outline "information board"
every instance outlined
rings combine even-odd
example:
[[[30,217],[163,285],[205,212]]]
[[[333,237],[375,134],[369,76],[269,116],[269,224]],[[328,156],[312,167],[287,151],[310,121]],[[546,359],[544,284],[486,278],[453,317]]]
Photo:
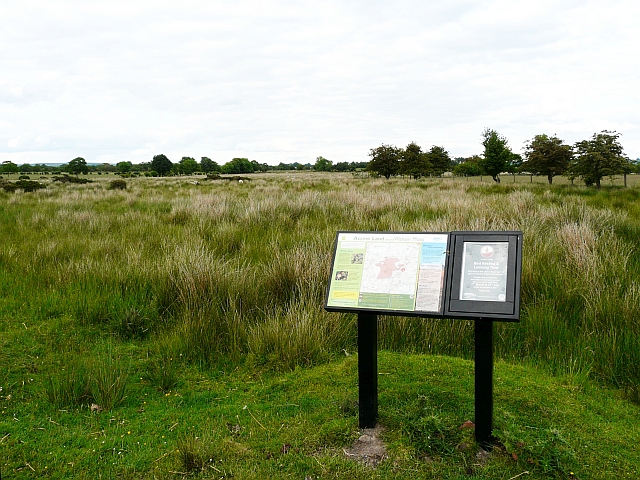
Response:
[[[432,317],[474,320],[475,352],[475,437],[479,445],[490,446],[493,441],[493,321],[519,321],[523,234],[519,231],[495,232],[454,231],[446,233],[337,232],[329,282],[325,298],[325,310],[341,312],[357,312],[358,338],[358,377],[359,427],[374,428],[378,417],[378,388],[377,349],[378,315]]]
[[[348,312],[368,312],[392,315],[455,318],[481,320],[519,321],[520,284],[522,256],[522,231],[497,232],[458,231],[433,233],[429,232],[408,233],[402,232],[345,232],[336,233],[331,274],[325,298],[325,309],[329,311]]]
[[[446,276],[444,316],[448,318],[465,318],[479,320],[491,319],[505,321],[519,321],[522,242],[522,232],[462,232],[450,232],[449,266]]]
[[[493,301],[504,302],[506,298],[508,253],[508,242],[489,243],[485,242],[464,242],[463,247],[463,261],[461,270],[460,293],[460,300],[479,301]]]
[[[445,233],[395,233],[363,232],[338,232],[336,239],[332,270],[325,307],[329,310],[364,310],[411,313],[441,313],[443,308],[444,284],[449,235]]]

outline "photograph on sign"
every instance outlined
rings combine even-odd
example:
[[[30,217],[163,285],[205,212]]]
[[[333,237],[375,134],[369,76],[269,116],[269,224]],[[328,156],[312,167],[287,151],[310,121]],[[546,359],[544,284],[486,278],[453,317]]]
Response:
[[[402,233],[379,233],[339,232],[338,236],[327,302],[328,307],[416,312],[440,312],[442,305],[444,270],[445,265],[448,234]]]
[[[508,254],[509,242],[464,242],[463,257],[460,285],[460,300],[502,302],[506,301]]]

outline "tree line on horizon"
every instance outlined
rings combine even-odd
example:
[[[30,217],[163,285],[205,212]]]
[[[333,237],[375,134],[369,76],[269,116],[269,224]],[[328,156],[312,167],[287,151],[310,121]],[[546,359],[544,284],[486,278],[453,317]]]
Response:
[[[273,171],[295,171],[314,170],[348,172],[365,169],[369,162],[339,162],[335,164],[319,156],[315,165],[311,163],[302,164],[298,162],[288,163],[280,163],[274,166],[243,158],[235,158],[221,165],[208,157],[201,157],[200,163],[192,157],[185,156],[178,162],[173,162],[164,154],[154,155],[152,161],[137,164],[127,161],[122,161],[114,165],[107,163],[97,164],[88,164],[84,158],[80,157],[75,158],[68,163],[57,166],[42,164],[26,164],[18,165],[10,161],[5,161],[0,164],[0,173],[41,174],[62,174],[66,173],[76,175],[94,173],[114,173],[122,175],[138,175],[155,176],[188,175],[199,173],[210,174],[240,174]],[[329,164],[330,168],[322,167]]]
[[[602,178],[620,174],[625,176],[630,173],[640,173],[640,163],[627,157],[619,140],[621,133],[605,130],[595,134],[590,139],[577,142],[573,145],[569,145],[554,135],[540,134],[525,142],[524,155],[514,153],[509,146],[507,138],[492,129],[486,128],[482,134],[481,143],[484,148],[483,154],[464,158],[451,159],[447,151],[442,147],[433,146],[429,151],[424,152],[415,142],[411,142],[405,149],[383,144],[379,147],[370,150],[368,170],[387,179],[396,175],[409,176],[416,179],[425,176],[439,176],[448,171],[458,176],[474,176],[487,175],[492,177],[495,182],[500,183],[500,173],[523,173],[546,176],[550,185],[556,175],[566,175],[571,181],[579,177],[587,186],[594,185],[600,189]]]
[[[78,157],[60,166],[23,164],[19,166],[9,160],[0,163],[0,173],[69,173],[75,175],[93,173],[116,173],[122,175],[158,176],[203,174],[241,174],[282,170],[305,170],[345,172],[365,171],[387,178],[398,175],[407,176],[414,179],[432,176],[442,176],[446,171],[458,176],[474,176],[487,175],[500,183],[500,174],[507,173],[512,174],[523,173],[546,176],[551,185],[555,176],[565,175],[572,181],[578,177],[587,185],[595,185],[599,188],[604,177],[616,175],[626,175],[630,173],[640,173],[640,159],[633,161],[626,156],[619,140],[621,134],[613,131],[604,130],[585,140],[569,145],[555,135],[540,134],[525,142],[524,155],[514,153],[505,137],[493,129],[485,128],[480,141],[485,151],[480,155],[452,158],[444,147],[435,145],[425,152],[416,142],[411,142],[404,148],[383,144],[370,150],[368,162],[333,162],[321,156],[317,157],[315,163],[283,163],[273,166],[244,158],[235,158],[221,165],[208,157],[201,157],[200,163],[192,157],[185,156],[178,162],[173,162],[164,154],[155,155],[151,161],[137,164],[127,161],[112,164],[89,165],[84,158]]]

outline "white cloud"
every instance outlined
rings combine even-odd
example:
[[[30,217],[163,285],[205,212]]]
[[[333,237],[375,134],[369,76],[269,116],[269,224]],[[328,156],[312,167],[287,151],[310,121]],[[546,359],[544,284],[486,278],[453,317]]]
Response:
[[[86,2],[33,0],[5,5],[0,23],[0,147],[0,160],[36,158],[40,161],[66,161],[79,155],[90,161],[146,161],[160,152],[172,158],[208,156],[221,163],[237,155],[271,163],[314,160],[319,154],[337,161],[366,161],[368,150],[382,143],[443,145],[454,155],[480,153],[479,137],[484,127],[497,128],[516,149],[537,133],[555,133],[572,143],[602,129],[619,129],[628,155],[640,156],[638,93],[636,87],[640,8],[635,2],[573,1],[531,3],[515,1],[393,2],[190,2]]]

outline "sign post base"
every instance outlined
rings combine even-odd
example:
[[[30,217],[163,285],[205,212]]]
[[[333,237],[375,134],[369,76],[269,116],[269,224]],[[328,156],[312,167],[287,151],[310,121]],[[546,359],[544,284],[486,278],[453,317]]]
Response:
[[[493,427],[492,423],[493,419],[493,320],[477,320],[474,325],[475,335],[475,436],[476,440],[481,446],[486,447],[490,445],[493,440],[492,431]]]
[[[374,428],[378,417],[378,382],[377,359],[377,314],[362,312],[358,314],[358,366],[359,388],[359,428]]]

